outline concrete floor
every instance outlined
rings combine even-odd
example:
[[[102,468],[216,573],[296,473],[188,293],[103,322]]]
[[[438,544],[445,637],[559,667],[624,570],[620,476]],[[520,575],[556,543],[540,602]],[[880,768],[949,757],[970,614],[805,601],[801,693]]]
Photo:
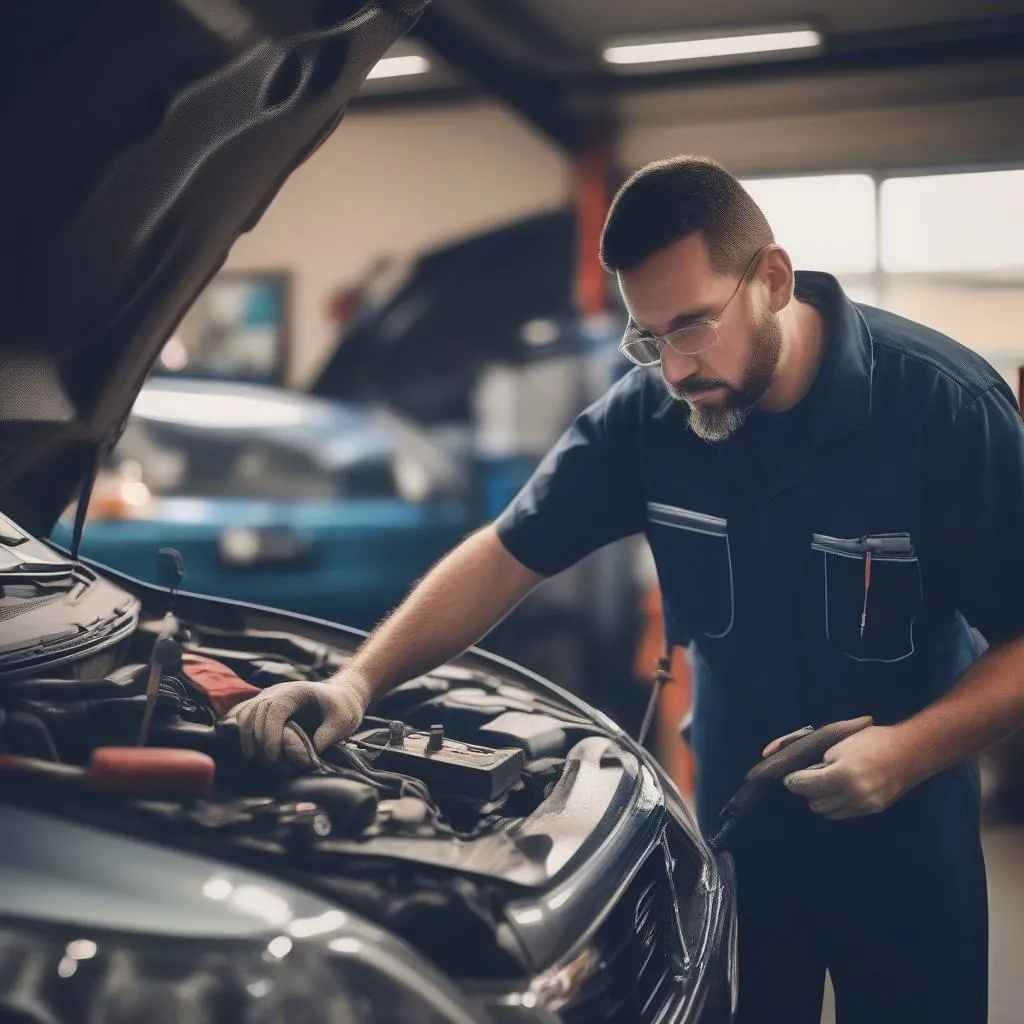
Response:
[[[990,1003],[989,1024],[1020,1024],[1024,1019],[1024,915],[1024,825],[1007,826],[1001,825],[987,827],[983,835],[989,883],[990,927]],[[830,988],[827,993],[821,1024],[836,1024]]]

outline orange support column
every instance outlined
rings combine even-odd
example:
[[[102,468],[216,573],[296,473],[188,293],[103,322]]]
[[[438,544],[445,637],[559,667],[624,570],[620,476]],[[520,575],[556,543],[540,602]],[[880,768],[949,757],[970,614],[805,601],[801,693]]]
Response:
[[[599,261],[600,238],[612,193],[612,132],[606,128],[593,130],[575,165],[574,173],[577,213],[577,256],[576,307],[583,318],[601,316],[607,309],[606,295],[607,276]],[[691,708],[692,690],[689,660],[682,650],[673,651],[672,669],[673,681],[662,689],[657,710],[655,732],[658,758],[685,797],[692,799],[695,769],[693,756],[678,732],[680,722]],[[633,671],[642,683],[652,684],[654,669],[665,645],[660,593],[656,587],[649,591],[644,603],[644,626]]]
[[[606,275],[599,261],[600,238],[610,201],[610,181],[611,147],[609,132],[595,130],[576,161],[574,178],[577,213],[577,253],[576,304],[579,314],[585,318],[598,316],[606,311]]]

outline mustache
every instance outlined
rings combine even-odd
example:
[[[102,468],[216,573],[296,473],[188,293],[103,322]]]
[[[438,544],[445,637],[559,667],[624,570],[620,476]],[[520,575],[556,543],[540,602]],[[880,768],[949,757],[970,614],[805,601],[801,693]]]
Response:
[[[719,379],[694,379],[690,378],[676,382],[666,382],[670,391],[678,397],[692,396],[722,388],[729,390],[734,390],[726,381]]]

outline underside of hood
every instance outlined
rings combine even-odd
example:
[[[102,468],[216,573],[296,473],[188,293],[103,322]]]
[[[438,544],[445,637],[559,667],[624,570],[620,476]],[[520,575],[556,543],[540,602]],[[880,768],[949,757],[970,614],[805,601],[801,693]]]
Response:
[[[236,236],[252,227],[288,176],[335,128],[348,101],[382,53],[416,18],[426,0],[391,0],[366,4],[345,0],[80,0],[7,5],[0,17],[0,35],[11,44],[0,77],[0,331],[0,509],[36,535],[46,535],[118,433],[160,349],[201,289],[223,263]]]

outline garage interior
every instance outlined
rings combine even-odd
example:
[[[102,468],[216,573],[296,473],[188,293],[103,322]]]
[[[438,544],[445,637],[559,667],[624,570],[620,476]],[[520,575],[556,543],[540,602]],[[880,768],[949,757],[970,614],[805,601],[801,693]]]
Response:
[[[337,334],[325,313],[331,292],[383,256],[404,260],[492,227],[567,205],[577,211],[576,307],[585,315],[602,314],[610,304],[595,264],[596,239],[610,189],[648,161],[688,152],[711,155],[752,185],[797,266],[834,268],[854,296],[935,327],[981,352],[1017,389],[1024,358],[1024,265],[1015,242],[1024,231],[1024,7],[1010,0],[869,5],[840,0],[768,5],[742,0],[706,7],[649,0],[636,3],[437,0],[390,56],[423,58],[429,68],[410,76],[367,81],[349,112],[347,126],[288,183],[257,230],[237,243],[227,267],[251,271],[285,267],[294,270],[294,344],[288,378],[298,388],[314,379]],[[992,919],[990,1020],[1007,1024],[1024,1017],[1024,988],[1014,964],[1024,939],[1024,832],[1014,824],[991,824],[985,833]],[[602,59],[602,50],[620,40],[697,39],[792,24],[821,31],[823,48],[810,54],[612,66]],[[955,175],[1004,172],[1005,194],[973,189],[968,178],[951,223],[924,224],[928,186],[958,188]],[[390,202],[371,212],[357,198],[387,186]],[[358,167],[345,159],[355,150],[367,155]]]
[[[738,0],[706,8],[647,0],[639,3],[436,0],[411,32],[388,55],[427,68],[414,74],[367,81],[347,116],[346,126],[288,183],[257,229],[234,246],[228,270],[291,270],[294,291],[289,383],[301,388],[315,378],[338,334],[327,314],[332,293],[382,257],[398,262],[494,227],[567,205],[577,210],[576,307],[585,317],[605,314],[610,305],[595,246],[611,188],[646,162],[685,152],[708,154],[748,181],[797,265],[834,270],[855,297],[931,325],[981,352],[1018,388],[1017,369],[1024,364],[1024,264],[1015,243],[1024,229],[1024,7],[1004,0],[867,5],[838,0],[770,5]],[[1024,988],[1013,964],[1024,940],[1024,834],[1015,826],[992,825],[987,833],[992,919],[992,1021],[1009,1024],[1024,1015]],[[629,65],[609,65],[601,51],[620,40],[698,39],[791,24],[821,32],[824,41],[819,52]],[[1000,194],[966,184],[952,222],[925,224],[929,186],[959,188],[955,174],[1005,173],[990,180]],[[381,187],[390,195],[383,207],[360,202]],[[532,447],[550,444],[554,427]]]
[[[294,348],[289,380],[300,387],[314,377],[335,334],[324,313],[331,289],[358,276],[378,255],[409,259],[461,237],[568,204],[577,210],[576,303],[583,315],[601,314],[609,305],[595,262],[596,242],[609,190],[648,161],[686,152],[710,155],[747,180],[797,265],[835,270],[855,297],[936,327],[981,352],[1018,388],[1018,367],[1024,365],[1024,265],[1015,242],[1024,229],[1024,7],[1011,1],[863,4],[842,1],[772,4],[736,0],[706,8],[647,0],[636,3],[437,0],[390,55],[423,57],[430,69],[411,76],[367,81],[348,116],[348,124],[287,185],[257,230],[235,245],[228,268],[294,270]],[[992,1023],[1010,1024],[1024,1016],[1024,988],[1014,964],[1024,940],[1024,832],[1014,825],[991,825],[986,834],[992,921]],[[689,39],[788,25],[812,27],[824,36],[822,52],[733,62],[715,60],[610,66],[601,51],[618,40]],[[912,192],[939,184],[932,176],[1008,172],[1005,195],[965,193],[954,222],[922,225],[930,199]],[[391,200],[366,223],[358,197],[372,194],[376,184],[388,188]],[[367,155],[360,168],[346,159],[355,150]]]
[[[254,228],[238,237],[226,262],[168,340],[119,442],[97,477],[81,547],[86,556],[137,578],[160,582],[163,569],[149,556],[157,537],[183,551],[187,590],[281,608],[370,630],[446,550],[503,509],[572,419],[625,371],[615,350],[627,317],[614,281],[598,264],[597,244],[612,195],[627,176],[649,162],[687,152],[711,156],[737,175],[763,209],[796,267],[832,272],[855,300],[890,310],[948,334],[986,358],[1024,403],[1024,3],[1018,0],[904,0],[889,4],[834,0],[739,0],[683,5],[661,0],[433,0],[407,34],[392,45],[349,105],[343,124],[290,177]],[[589,558],[530,598],[480,646],[555,680],[636,734],[643,719],[663,632],[654,566],[643,543],[631,538]],[[990,923],[990,1022],[1024,1021],[1024,744],[1019,733],[982,758]],[[337,497],[284,443],[304,416],[316,419],[316,446],[343,467],[350,453],[339,432],[354,431],[359,451],[394,453],[386,507],[376,462],[346,485],[358,497],[332,513],[338,533],[314,584],[299,571],[310,552],[295,548],[298,528],[276,520],[225,527],[217,502],[322,503]],[[697,765],[680,730],[690,710],[690,665],[677,650],[673,683],[659,697],[651,745],[688,801]],[[217,529],[221,572],[205,570],[197,533]],[[149,522],[145,556],[134,557],[123,528]],[[204,432],[226,427],[260,441],[247,452],[230,433],[214,442]],[[52,534],[69,546],[76,510],[71,506]],[[382,515],[395,532],[374,534]],[[822,1024],[836,1019],[828,995]]]

